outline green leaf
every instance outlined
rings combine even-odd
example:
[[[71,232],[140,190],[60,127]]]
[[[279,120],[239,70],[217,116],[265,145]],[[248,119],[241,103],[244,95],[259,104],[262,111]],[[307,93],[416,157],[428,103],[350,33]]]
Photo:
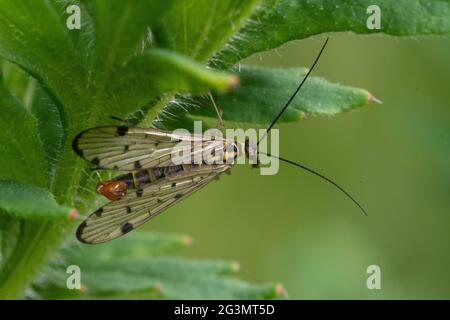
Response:
[[[302,39],[315,35],[328,32],[335,32],[350,31],[361,34],[382,33],[399,36],[436,35],[443,35],[450,34],[450,0],[413,1],[409,0],[379,0],[375,2],[371,0],[310,0],[306,1],[288,0],[264,0],[262,6],[250,17],[250,22],[245,24],[226,46],[214,59],[220,67],[229,66],[254,53],[263,51],[277,47],[291,40]],[[371,30],[367,28],[366,23],[368,17],[367,8],[374,3],[381,8],[381,30]]]
[[[20,241],[20,233],[21,235],[23,221],[19,221],[16,217],[5,215],[0,209],[0,216],[1,214],[0,223],[0,267],[3,268],[9,258],[15,251]]]
[[[185,299],[185,298],[201,300],[210,299],[222,299],[233,300],[238,299],[242,300],[281,299],[287,297],[285,290],[281,284],[252,284],[235,278],[227,277],[216,277],[212,278],[203,278],[192,281],[189,279],[184,279],[184,281],[177,281],[162,283],[160,287],[162,297],[173,299]]]
[[[42,88],[37,81],[24,71],[14,64],[5,62],[3,66],[5,85],[16,99],[22,102],[23,106],[36,118],[37,124],[37,129],[45,154],[50,181],[53,180],[55,168],[59,155],[62,149],[63,143],[65,136],[63,125],[58,108],[53,101]]]
[[[29,99],[26,98],[28,94],[30,86],[30,76],[16,65],[7,61],[3,61],[2,69],[3,75],[4,84],[10,94],[20,101],[25,108],[29,110]]]
[[[47,171],[44,152],[39,136],[37,120],[7,91],[4,85],[3,80],[0,73],[0,151],[4,156],[0,157],[0,178],[5,179],[12,179],[27,183],[31,183],[43,187],[47,186]]]
[[[18,0],[13,2],[4,1],[0,2],[0,55],[6,59],[17,64],[38,79],[53,98],[59,101],[66,99],[80,88],[86,78],[86,68],[83,63],[85,55],[80,54],[80,48],[75,46],[79,43],[74,43],[69,31],[65,24],[65,19],[69,16],[49,1]]]
[[[271,123],[291,96],[306,73],[306,69],[293,68],[285,69],[248,67],[242,66],[239,74],[241,83],[238,88],[222,95],[217,93],[215,100],[217,104],[223,111],[223,118],[226,125],[231,126],[238,124],[260,124],[267,125]],[[331,116],[363,106],[372,101],[373,97],[367,90],[334,84],[318,77],[309,77],[302,88],[299,94],[295,97],[290,106],[279,120],[279,122],[291,122],[301,120],[308,116]],[[204,120],[208,118],[213,120],[208,122],[213,124],[217,116],[209,98],[199,97],[194,98],[180,97],[175,102],[168,105],[160,115],[160,120],[166,128],[185,127],[192,130],[192,121],[197,119]],[[180,103],[183,108],[179,108]]]
[[[56,14],[59,20],[59,24],[67,30],[64,30],[65,35],[73,48],[76,48],[76,53],[80,58],[81,65],[86,66],[92,57],[91,52],[93,40],[93,34],[92,30],[94,29],[92,18],[82,0],[52,0],[43,5],[48,5]],[[68,30],[67,23],[70,19],[74,11],[67,12],[67,9],[74,4],[80,8],[80,29]]]
[[[173,50],[193,58],[198,61],[205,62],[219,49],[223,46],[234,33],[238,30],[245,18],[249,16],[254,8],[260,1],[258,0],[192,0],[188,1],[178,1],[171,9],[156,28],[154,33],[157,45],[166,48]]]
[[[58,261],[64,261],[64,265],[56,262],[46,273],[45,285],[37,289],[39,293],[47,297],[59,298],[69,295],[84,297],[111,297],[125,294],[132,297],[149,298],[149,297],[205,299],[219,298],[228,299],[236,298],[246,299],[279,298],[285,294],[281,286],[272,284],[257,285],[238,280],[230,276],[239,270],[239,265],[235,262],[203,260],[191,260],[175,257],[155,256],[185,246],[191,242],[184,236],[161,234],[138,233],[137,235],[99,246],[86,246],[76,249],[72,247],[64,251]],[[67,274],[66,270],[67,265],[78,265],[82,273],[82,291],[67,290],[66,285]]]
[[[69,32],[60,16],[61,13],[57,11],[49,1],[18,0],[13,2],[3,1],[0,4],[0,54],[8,60],[12,61],[24,67],[34,73],[39,74],[46,72],[52,73],[58,71],[54,68],[56,65],[61,66],[71,60],[62,59],[75,57],[75,50],[68,36]]]
[[[33,77],[29,81],[34,87],[30,108],[30,112],[34,115],[37,120],[38,124],[39,137],[42,142],[46,157],[48,170],[49,171],[50,185],[51,186],[55,178],[56,165],[63,148],[64,141],[66,137],[64,129],[64,125],[62,121],[60,111],[54,102],[42,88]]]
[[[115,71],[117,67],[127,62],[134,55],[138,52],[139,47],[145,41],[149,31],[149,27],[154,25],[162,16],[172,4],[173,0],[158,1],[138,0],[131,1],[115,0],[85,0],[88,11],[92,17],[94,28],[95,50],[94,48],[93,66],[96,70],[95,76],[107,76],[108,72]]]
[[[75,209],[59,205],[51,194],[45,190],[32,185],[23,184],[16,181],[6,180],[0,180],[0,209],[12,216],[19,218],[34,219],[74,219],[78,214]]]
[[[124,105],[132,105],[135,109],[164,93],[173,91],[182,92],[190,92],[198,94],[206,93],[210,89],[221,90],[225,90],[233,86],[238,82],[237,77],[229,73],[207,69],[200,64],[186,57],[176,53],[162,49],[150,49],[131,60],[121,73],[122,75],[116,86],[112,91],[122,111],[125,110]]]
[[[141,258],[170,253],[172,253],[190,245],[192,241],[190,236],[182,235],[159,233],[136,232],[132,237],[125,237],[119,241],[105,243],[93,246],[83,246],[77,247],[75,253],[73,248],[69,248],[71,252],[65,253],[76,259],[82,258],[83,263],[88,263],[91,261],[95,263],[100,260],[102,261],[106,261],[118,258]]]

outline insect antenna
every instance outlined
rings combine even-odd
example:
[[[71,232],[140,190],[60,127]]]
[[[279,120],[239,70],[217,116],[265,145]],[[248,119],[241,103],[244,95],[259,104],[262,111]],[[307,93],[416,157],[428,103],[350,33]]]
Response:
[[[329,178],[310,168],[303,165],[287,159],[267,153],[263,152],[258,152],[267,156],[275,158],[283,162],[293,165],[302,169],[322,179],[331,184],[337,188],[342,192],[355,204],[359,207],[364,214],[364,215],[368,216],[368,215],[366,211],[358,201],[348,192],[345,189]]]
[[[311,67],[296,89],[287,102],[281,110],[277,116],[272,122],[263,135],[259,140],[256,145],[259,146],[260,142],[264,139],[275,124],[293,100],[300,90],[303,85],[304,84],[316,65],[322,54],[328,42],[329,38],[327,38],[322,47]]]
[[[368,215],[366,211],[362,206],[352,195],[331,179],[325,176],[314,170],[303,165],[287,159],[264,152],[258,151],[260,153],[277,159],[283,162],[293,165],[306,171],[322,179],[331,184],[345,194],[353,203],[357,205],[362,212],[367,216]],[[313,70],[320,58],[330,38],[327,38],[318,54],[311,67],[296,89],[287,102],[281,110],[262,136],[257,142],[257,146],[259,146],[260,142],[265,138],[272,128],[282,115],[299,92],[302,87]]]

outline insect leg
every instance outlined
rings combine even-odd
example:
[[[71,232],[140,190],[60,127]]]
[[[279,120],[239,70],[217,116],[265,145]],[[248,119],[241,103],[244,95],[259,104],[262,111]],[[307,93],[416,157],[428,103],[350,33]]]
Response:
[[[120,121],[124,127],[125,126],[130,127],[134,126],[134,124],[131,120],[127,120],[117,117],[113,115],[111,115],[110,118],[114,120]]]
[[[209,92],[208,90],[208,94],[211,100],[216,112],[218,118],[217,121],[216,128],[218,129],[222,129],[224,126],[223,119],[222,117],[223,113],[222,109],[221,109],[217,106],[210,90]]]

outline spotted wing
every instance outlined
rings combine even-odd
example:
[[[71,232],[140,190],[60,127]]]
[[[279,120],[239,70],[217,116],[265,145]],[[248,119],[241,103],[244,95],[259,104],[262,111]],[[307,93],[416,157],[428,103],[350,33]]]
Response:
[[[201,165],[195,170],[183,172],[183,173],[172,177],[168,176],[158,181],[151,183],[140,189],[134,190],[120,200],[111,202],[105,205],[87,217],[85,221],[81,223],[76,232],[77,238],[82,242],[92,244],[105,242],[119,237],[129,232],[161,213],[166,209],[187,197],[207,184],[219,175],[231,167],[225,164],[223,165]]]
[[[172,154],[173,148],[182,141],[189,142],[189,151],[182,154],[179,161],[183,161],[185,157],[192,158],[193,154],[197,154],[201,157],[202,152],[208,152],[208,150],[221,149],[225,140],[221,139],[215,140],[201,135],[185,134],[178,134],[155,129],[147,129],[134,127],[116,126],[109,126],[105,127],[98,127],[89,129],[82,132],[75,137],[72,144],[73,148],[78,155],[88,161],[100,168],[128,171],[136,170],[141,168],[162,167],[175,165],[172,161]]]

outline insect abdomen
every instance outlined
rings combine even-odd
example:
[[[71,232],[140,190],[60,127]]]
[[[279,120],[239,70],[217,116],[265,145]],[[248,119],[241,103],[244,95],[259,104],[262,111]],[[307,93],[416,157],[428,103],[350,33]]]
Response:
[[[166,177],[174,176],[180,172],[185,170],[185,167],[181,165],[174,165],[176,166],[162,167],[157,167],[149,169],[143,169],[133,172],[121,175],[112,180],[100,182],[97,187],[97,192],[110,200],[115,201],[122,199],[127,194],[127,190],[132,189],[136,190],[138,196],[142,195],[142,188],[148,184],[157,181]]]
[[[144,169],[138,170],[134,172],[125,174],[119,176],[114,180],[122,181],[126,183],[128,189],[140,189],[145,185],[149,183],[154,182],[168,176],[174,175],[184,170],[184,167],[181,165],[174,165],[176,166],[162,167],[157,167],[149,169]]]

